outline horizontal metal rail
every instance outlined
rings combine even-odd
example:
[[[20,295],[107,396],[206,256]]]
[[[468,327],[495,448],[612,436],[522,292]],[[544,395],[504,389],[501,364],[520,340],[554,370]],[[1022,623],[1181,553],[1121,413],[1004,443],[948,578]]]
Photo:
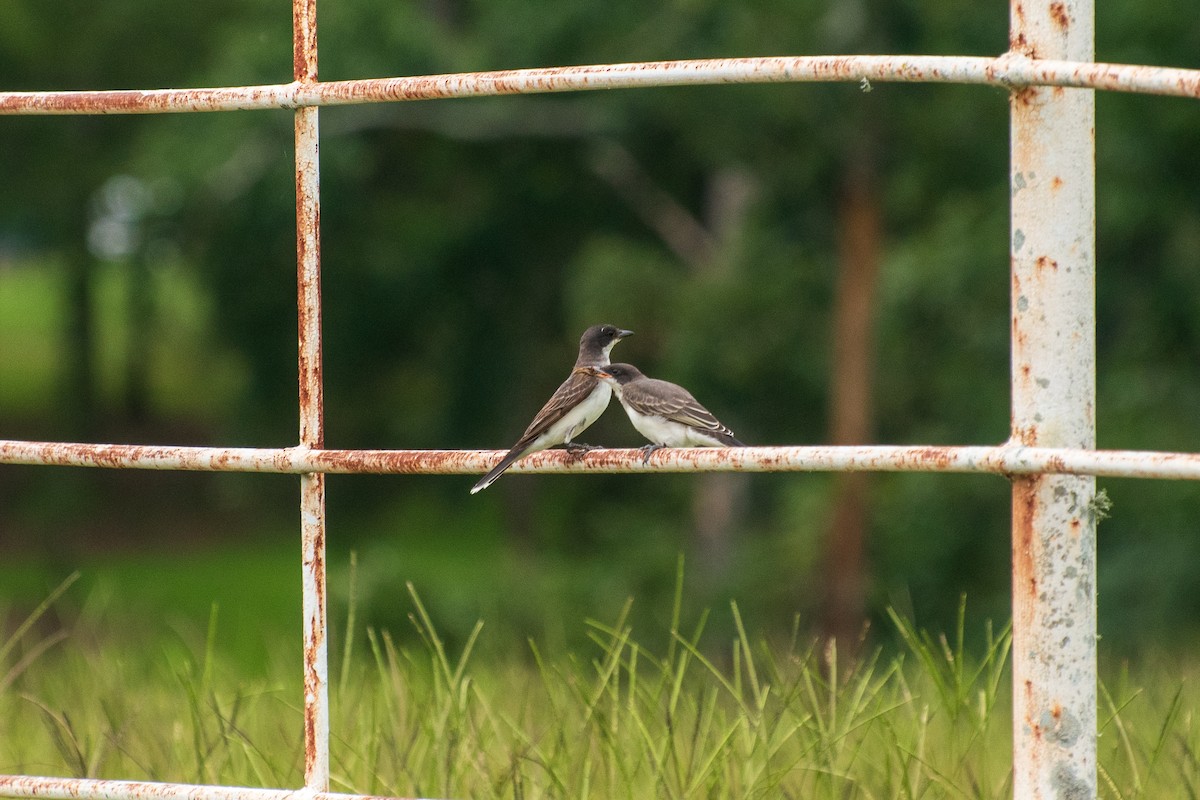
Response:
[[[1200,70],[1118,64],[1032,59],[1012,51],[997,57],[920,56],[798,56],[667,61],[475,72],[438,75],[215,88],[31,92],[0,92],[0,114],[127,114],[275,109],[469,97],[665,86],[808,82],[891,82],[989,85],[1007,89],[1029,86],[1058,86],[1200,98]]]
[[[66,778],[0,775],[0,796],[8,798],[43,798],[47,800],[322,800],[376,800],[373,796],[318,792],[307,789],[294,790],[116,780],[72,779]]]
[[[1117,451],[1034,447],[1008,443],[995,446],[786,446],[662,449],[643,463],[640,449],[597,449],[577,457],[563,450],[544,451],[524,457],[511,468],[511,472],[540,473],[771,472],[858,471],[981,473],[1008,475],[1065,474],[1152,479],[1200,480],[1200,454],[1148,451]],[[295,474],[334,473],[466,475],[486,472],[504,455],[504,451],[478,450],[368,450],[316,449],[304,447],[260,448],[189,447],[118,444],[83,444],[0,440],[0,464]]]

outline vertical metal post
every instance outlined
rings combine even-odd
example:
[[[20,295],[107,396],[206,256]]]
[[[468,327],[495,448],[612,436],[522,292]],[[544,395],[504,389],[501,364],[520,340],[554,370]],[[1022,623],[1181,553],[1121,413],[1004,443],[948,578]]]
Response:
[[[299,408],[300,445],[321,449],[324,445],[320,275],[319,129],[317,107],[304,107],[295,111]],[[329,791],[329,720],[325,553],[325,476],[318,472],[301,475],[301,518],[303,599],[305,788],[315,791]],[[316,0],[293,0],[294,43],[294,79],[306,84],[317,81],[317,47]]]
[[[1056,87],[1024,87],[1011,97],[1012,438],[1021,444],[1050,447],[1095,448],[1095,270],[1094,91]],[[1094,477],[1040,475],[1013,481],[1013,542],[1014,798],[1096,798],[1096,638]],[[1010,0],[1011,50],[1031,58],[1091,61],[1094,56],[1093,0]]]

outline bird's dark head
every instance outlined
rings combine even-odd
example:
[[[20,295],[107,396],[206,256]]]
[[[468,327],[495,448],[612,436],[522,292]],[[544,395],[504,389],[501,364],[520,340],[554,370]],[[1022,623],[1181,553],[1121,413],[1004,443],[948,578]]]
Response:
[[[593,368],[592,374],[604,380],[609,380],[619,385],[625,385],[631,381],[644,376],[636,367],[626,363],[614,363],[606,366]]]
[[[583,334],[580,340],[579,357],[576,364],[603,364],[608,362],[611,349],[620,340],[633,334],[633,331],[622,329],[610,324],[600,324],[589,327]]]

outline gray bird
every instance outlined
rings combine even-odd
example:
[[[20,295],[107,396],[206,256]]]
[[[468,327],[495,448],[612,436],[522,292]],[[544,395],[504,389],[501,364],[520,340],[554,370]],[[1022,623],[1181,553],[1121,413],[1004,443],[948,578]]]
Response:
[[[634,427],[652,443],[642,448],[644,463],[655,450],[667,447],[713,446],[717,447],[746,446],[734,436],[732,431],[719,421],[684,388],[666,381],[650,378],[630,364],[619,363],[589,367],[584,370],[611,385]]]
[[[490,486],[517,460],[528,454],[562,444],[570,450],[588,449],[586,445],[573,444],[572,439],[593,423],[607,407],[611,398],[612,390],[609,384],[586,370],[595,367],[603,367],[609,364],[611,349],[617,342],[633,333],[607,324],[590,326],[581,337],[575,368],[538,413],[523,434],[496,466],[474,485],[470,494],[474,494]]]

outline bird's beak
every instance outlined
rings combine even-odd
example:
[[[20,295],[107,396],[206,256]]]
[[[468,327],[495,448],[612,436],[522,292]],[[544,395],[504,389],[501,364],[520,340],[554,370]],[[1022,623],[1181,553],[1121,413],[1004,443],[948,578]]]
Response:
[[[632,330],[619,329],[616,335],[616,339],[619,340],[623,339],[634,334]]]
[[[610,373],[599,367],[590,366],[585,368],[588,373],[594,377],[601,379],[607,379],[612,377]]]

